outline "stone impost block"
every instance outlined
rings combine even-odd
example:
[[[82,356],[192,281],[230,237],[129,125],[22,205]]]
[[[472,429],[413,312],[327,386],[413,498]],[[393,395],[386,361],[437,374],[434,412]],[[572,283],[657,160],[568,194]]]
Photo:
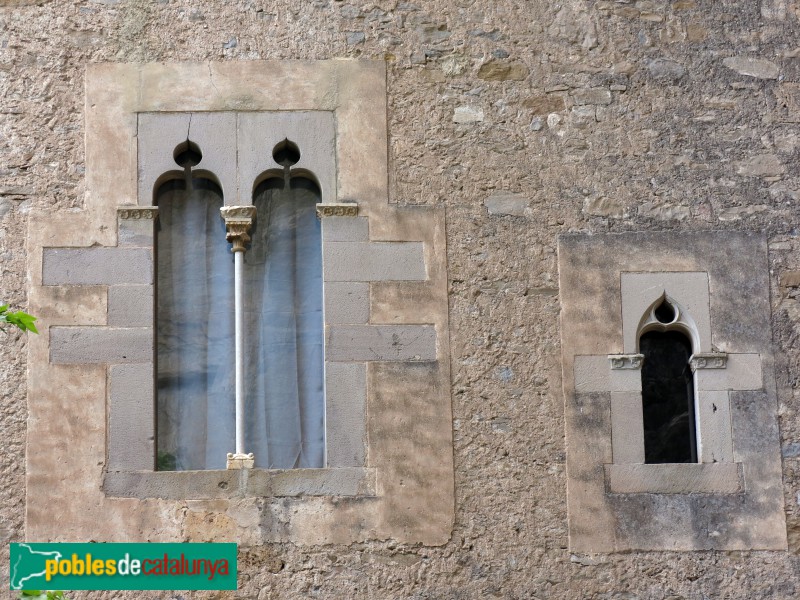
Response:
[[[699,429],[699,459],[702,463],[725,462],[734,462],[729,391],[701,391],[698,395],[698,409],[697,422]]]
[[[398,280],[424,280],[426,276],[423,248],[423,242],[384,242],[368,243],[334,242],[324,245],[323,270],[325,281],[375,281]]]
[[[645,356],[641,354],[627,354],[625,355],[610,355],[608,356],[610,363],[611,369],[618,370],[624,369],[641,370]]]
[[[153,311],[154,301],[152,285],[121,285],[108,287],[108,325],[119,327],[153,327]]]
[[[644,444],[643,408],[641,392],[611,392],[611,399],[612,456],[614,464],[629,463],[645,463]]]
[[[152,470],[155,466],[155,423],[154,372],[153,363],[115,365],[111,367],[109,376],[110,382],[108,404],[108,435],[107,439],[108,461],[108,470],[121,471]]]
[[[312,173],[320,189],[322,203],[333,203],[337,202],[337,168],[336,128],[334,113],[326,110],[308,111],[297,110],[301,107],[297,104],[292,110],[246,111],[237,114],[237,152],[239,181],[242,182],[238,203],[244,204],[250,201],[251,188],[243,182],[255,182],[267,171],[282,168],[273,160],[272,149],[286,138],[297,146],[300,152],[299,161],[292,166],[293,171]]]
[[[279,497],[322,496],[373,496],[375,492],[375,473],[374,469],[356,468],[339,468],[335,469],[296,469],[281,471],[273,471],[257,469],[248,472],[245,494],[260,497],[266,496]]]
[[[118,246],[143,247],[153,247],[155,221],[158,216],[158,206],[141,207],[128,206],[117,208],[118,222]]]
[[[695,373],[698,390],[755,390],[763,388],[763,381],[760,354],[729,354],[725,369],[698,369]]]
[[[246,469],[187,471],[107,471],[103,483],[103,489],[107,496],[114,497],[147,499],[154,498],[181,500],[201,500],[252,497],[348,496],[375,496],[375,469],[355,468],[327,469],[295,469],[283,471],[255,469]]]
[[[351,202],[343,202],[341,203],[318,203],[316,206],[316,213],[319,218],[328,217],[358,217],[358,204]]]
[[[355,361],[436,361],[436,334],[435,327],[431,325],[342,325],[340,326],[329,326],[327,334],[327,347],[328,360],[344,362]]]
[[[740,464],[734,463],[719,463],[701,464],[645,464],[605,465],[606,480],[609,493],[644,493],[667,494],[698,493],[731,494],[742,492]]]
[[[148,471],[143,470],[129,472],[107,471],[103,483],[105,494],[111,497],[136,498],[157,498],[183,500],[190,499],[204,499],[227,498],[238,496],[240,492],[240,470],[174,471]]]
[[[370,295],[369,284],[365,282],[326,282],[325,287],[325,321],[330,324],[351,323],[365,324],[369,319],[369,301]]]
[[[612,391],[623,392],[641,392],[641,371],[637,369],[612,369],[608,356],[592,355],[576,356],[574,366],[575,390],[579,393]]]
[[[152,250],[145,248],[126,247],[122,248],[92,247],[90,248],[47,248],[43,249],[42,281],[43,285],[142,284],[153,284],[153,267]]]
[[[130,363],[152,363],[154,353],[153,328],[71,327],[50,327],[50,362],[54,364],[76,364],[99,363],[113,364]]]
[[[365,411],[367,387],[366,382],[366,363],[339,363],[329,362],[326,367],[326,417],[327,467],[356,467],[363,466],[365,461]]]
[[[232,112],[151,112],[143,111],[139,114],[136,137],[138,144],[138,195],[140,204],[152,202],[155,182],[163,175],[170,172],[179,177],[183,177],[183,169],[174,161],[173,150],[179,145],[184,143],[188,138],[201,149],[202,158],[196,169],[212,172],[225,192],[226,200],[235,204],[237,185],[236,156],[236,115]],[[161,86],[153,82],[154,87]]]
[[[321,221],[323,243],[336,242],[367,242],[369,238],[369,226],[367,217],[350,217],[328,216]]]
[[[694,353],[690,359],[690,366],[693,372],[695,372],[699,369],[725,369],[727,364],[727,353]]]

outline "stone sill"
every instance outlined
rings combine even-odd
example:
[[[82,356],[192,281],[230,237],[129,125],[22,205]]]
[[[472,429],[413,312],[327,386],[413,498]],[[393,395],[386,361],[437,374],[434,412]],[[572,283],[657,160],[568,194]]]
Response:
[[[690,464],[604,464],[605,472],[606,492],[614,494],[644,493],[663,494],[684,494],[695,493],[718,494],[734,494],[743,492],[741,463],[694,463]]]
[[[276,470],[255,469],[186,471],[110,471],[105,473],[102,487],[107,497],[134,498],[156,498],[176,500],[193,499],[217,499],[251,497],[293,497],[306,496],[375,497],[375,468],[348,467],[344,468]]]

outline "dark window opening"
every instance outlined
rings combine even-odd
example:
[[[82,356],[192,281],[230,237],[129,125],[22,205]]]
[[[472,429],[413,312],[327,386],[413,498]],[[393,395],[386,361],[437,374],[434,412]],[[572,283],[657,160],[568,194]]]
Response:
[[[157,189],[155,199],[160,211],[156,231],[157,297],[157,470],[225,469],[225,454],[231,450],[235,423],[233,396],[234,376],[232,349],[234,311],[233,300],[233,258],[225,238],[225,225],[219,214],[223,199],[221,188],[208,179],[194,177],[190,167],[197,158],[189,146],[178,155],[186,166],[184,178],[168,180]]]
[[[693,378],[689,362],[692,352],[691,344],[686,336],[677,331],[644,333],[640,339],[640,351],[644,356],[642,371],[642,392],[644,423],[645,463],[684,463],[697,462],[693,383]]]

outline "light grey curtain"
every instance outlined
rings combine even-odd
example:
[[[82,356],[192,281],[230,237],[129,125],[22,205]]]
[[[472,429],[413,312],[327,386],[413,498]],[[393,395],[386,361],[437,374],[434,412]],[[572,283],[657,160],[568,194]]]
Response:
[[[157,197],[159,212],[157,235],[157,359],[158,385],[158,468],[163,469],[225,469],[227,453],[234,449],[235,423],[234,387],[235,377],[233,364],[234,350],[233,258],[225,238],[225,227],[220,215],[222,197],[219,189],[206,180],[194,179],[192,183],[193,190],[187,192],[184,181],[172,181],[162,186]]]
[[[309,180],[293,179],[291,188],[274,178],[259,186],[253,199],[258,211],[251,246],[245,254],[244,284],[245,300],[245,451],[255,453],[257,468],[307,468],[324,466],[324,390],[321,245],[320,224],[314,212],[320,194]],[[187,193],[182,182],[170,182],[158,192],[159,225],[157,241],[158,287],[158,447],[159,469],[224,469],[226,453],[235,450],[233,259],[219,212],[222,202],[220,191],[206,181],[193,180],[194,190]]]
[[[307,468],[324,466],[324,392],[321,240],[320,224],[315,213],[320,194],[309,180],[293,178],[289,188],[280,179],[271,179],[257,188],[254,198],[257,214],[250,248],[245,255],[246,352],[247,451],[255,453],[256,465],[263,468]]]

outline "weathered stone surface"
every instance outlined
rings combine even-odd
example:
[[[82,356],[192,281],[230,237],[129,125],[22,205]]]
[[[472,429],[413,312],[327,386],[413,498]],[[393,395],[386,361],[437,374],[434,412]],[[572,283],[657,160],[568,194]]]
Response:
[[[592,88],[590,89],[585,89],[575,90],[573,93],[573,97],[576,105],[607,105],[612,103],[612,95],[610,90],[605,88]]]
[[[29,387],[32,439],[49,430],[67,434],[43,438],[45,452],[29,452],[28,474],[30,490],[57,490],[64,507],[58,526],[48,516],[48,494],[30,493],[29,539],[61,539],[67,529],[77,538],[212,541],[226,539],[246,545],[289,542],[306,548],[393,539],[400,543],[447,544],[453,527],[453,482],[452,449],[452,426],[449,391],[449,340],[435,331],[448,331],[446,255],[444,209],[394,207],[389,201],[388,145],[386,115],[386,71],[382,61],[294,61],[288,72],[283,61],[250,61],[90,65],[86,80],[86,151],[87,191],[84,207],[66,211],[56,219],[38,211],[32,220],[30,253],[31,309],[38,314],[55,297],[75,301],[54,314],[67,323],[92,324],[84,327],[50,327],[30,355],[41,376]],[[126,500],[112,497],[101,481],[106,468],[108,364],[128,366],[144,357],[125,349],[140,347],[134,328],[105,327],[107,285],[66,284],[42,286],[42,248],[109,249],[117,240],[117,207],[135,203],[137,114],[147,113],[208,114],[217,111],[280,125],[301,120],[300,130],[308,131],[318,121],[336,122],[336,148],[328,148],[327,160],[336,176],[334,192],[357,204],[363,220],[328,231],[347,241],[325,241],[322,248],[339,249],[339,258],[356,259],[341,267],[342,273],[359,264],[375,272],[380,281],[420,282],[427,296],[425,315],[433,325],[375,326],[389,343],[385,355],[401,367],[359,385],[345,372],[339,434],[347,438],[338,460],[357,462],[356,443],[365,439],[370,445],[360,452],[378,468],[353,470],[330,468],[316,473],[298,469],[259,481],[256,497],[242,482],[231,494],[228,480],[180,475],[174,482],[163,473],[146,472],[140,487],[159,487],[158,493],[147,499],[128,478]],[[415,435],[382,426],[376,435],[376,422],[392,422],[399,393],[411,390],[418,406],[405,417]],[[409,306],[387,306],[403,299],[385,295],[380,299],[384,316],[397,311],[410,316]],[[360,404],[366,434],[349,431]],[[223,39],[238,39],[224,51],[232,52],[246,45],[244,36],[226,34]],[[268,146],[259,156],[274,170]],[[42,416],[55,409],[65,417],[56,421]],[[145,346],[153,357],[154,343],[151,330]],[[96,297],[98,306],[75,315]],[[138,472],[107,471],[111,478]],[[222,225],[214,211],[205,216]],[[65,445],[78,448],[77,453],[64,452]],[[416,450],[409,453],[406,443],[411,439]],[[239,191],[253,184],[246,177]],[[368,288],[367,278],[354,287]],[[363,239],[374,232],[376,243]],[[314,157],[314,145],[303,156]],[[238,130],[239,142],[248,131]],[[330,423],[333,440],[337,425]],[[390,335],[399,331],[399,343]],[[126,252],[145,248],[123,247]]]
[[[366,323],[369,319],[370,314],[369,297],[370,292],[368,282],[341,282],[329,281],[324,284],[325,321],[332,324],[347,323]]]
[[[531,96],[522,101],[523,108],[531,109],[533,115],[546,115],[550,113],[557,112],[565,109],[565,103],[563,97],[557,94],[547,94],[541,95]]]
[[[686,74],[686,70],[684,66],[678,62],[673,60],[660,58],[647,62],[647,69],[652,77],[659,80],[675,81],[680,79]]]
[[[368,241],[369,237],[369,230],[368,219],[364,217],[325,217],[322,222],[322,233],[324,243],[330,242],[347,241]]]
[[[606,465],[605,469],[610,493],[650,493],[671,494],[700,493],[735,494],[742,491],[740,476],[740,466],[735,463],[714,463],[710,464],[650,464]]]
[[[150,362],[136,364],[115,365],[110,368],[109,375],[108,418],[108,469],[112,471],[124,471],[153,470],[155,461],[155,377],[154,364]]]
[[[733,70],[740,74],[761,79],[776,79],[779,74],[779,67],[771,61],[760,58],[738,56],[723,59],[723,65],[728,68]]]
[[[563,380],[567,428],[570,547],[581,552],[647,549],[785,548],[786,536],[781,494],[777,488],[781,469],[777,429],[776,392],[772,363],[766,239],[751,233],[707,232],[646,232],[612,235],[570,235],[559,238],[559,295],[561,304]],[[637,460],[641,422],[624,414],[624,405],[633,414],[642,382],[638,369],[610,369],[609,357],[637,351],[637,335],[652,326],[646,309],[665,293],[679,305],[687,321],[684,328],[692,332],[693,351],[728,352],[726,368],[696,369],[700,459],[714,462],[684,465],[617,463],[614,452],[624,460]],[[730,256],[746,261],[731,269]]]
[[[366,442],[366,404],[367,396],[365,363],[329,363],[326,368],[326,421],[327,465],[331,467],[363,467],[365,462]]]
[[[70,284],[74,285],[87,284],[152,284],[153,270],[152,251],[142,248],[48,248],[43,253],[42,281],[46,285]]]
[[[490,81],[520,81],[525,79],[529,75],[529,70],[527,66],[519,62],[507,62],[494,61],[483,64],[479,69],[477,75],[479,79]]]
[[[489,215],[527,216],[529,212],[530,200],[523,196],[517,194],[505,193],[495,193],[485,199],[484,204],[486,207]]]
[[[482,109],[465,106],[461,106],[456,108],[453,115],[453,122],[467,124],[481,122],[484,120],[484,113]]]
[[[618,201],[613,198],[598,196],[600,197],[586,198],[584,201],[584,211],[590,215],[605,216],[618,218],[623,216],[626,208]]]
[[[786,168],[777,155],[773,154],[761,154],[739,162],[736,167],[736,172],[738,175],[751,176],[778,176],[786,173]]]
[[[150,285],[116,285],[108,287],[108,325],[119,327],[152,327],[154,323],[154,288]]]
[[[423,244],[418,242],[382,242],[368,243],[332,242],[324,246],[323,253],[323,276],[326,281],[356,281],[422,280],[426,278]]]
[[[611,412],[612,442],[612,456],[615,464],[636,463],[645,463],[642,399],[640,392],[612,392],[610,404]],[[613,435],[613,432],[623,432],[627,434]],[[636,372],[641,376],[640,371]]]
[[[347,361],[430,361],[436,359],[436,329],[429,325],[340,325],[329,327],[326,348],[329,360],[342,362]]]
[[[577,598],[795,598],[798,591],[797,556],[800,551],[800,460],[790,452],[783,462],[780,510],[787,516],[790,552],[710,552],[711,541],[727,534],[728,506],[699,494],[684,511],[671,493],[651,499],[660,514],[642,520],[642,498],[619,498],[625,532],[639,529],[657,545],[678,531],[710,533],[693,551],[582,554],[570,562],[565,460],[575,452],[604,453],[591,435],[566,446],[558,335],[571,321],[562,317],[554,236],[565,232],[766,231],[771,245],[768,267],[757,267],[743,251],[730,254],[728,264],[756,274],[758,288],[772,289],[772,320],[762,324],[780,360],[777,399],[748,392],[736,409],[745,414],[780,405],[780,429],[773,434],[784,446],[800,441],[800,404],[792,387],[800,379],[798,290],[779,285],[781,274],[800,271],[797,152],[776,138],[797,130],[800,114],[796,1],[778,0],[739,2],[664,1],[524,2],[465,0],[374,2],[160,2],[104,0],[81,3],[11,0],[2,7],[1,196],[11,203],[0,228],[1,302],[36,313],[43,336],[0,333],[0,436],[0,526],[9,542],[88,539],[143,540],[148,523],[159,523],[150,541],[249,539],[240,546],[240,595],[249,598],[339,598],[427,596]],[[146,110],[222,110],[287,111],[299,95],[305,107],[329,112],[349,92],[320,94],[308,64],[335,56],[351,63],[369,55],[382,64],[377,82],[356,92],[358,116],[373,93],[381,97],[387,146],[374,148],[365,119],[337,125],[338,182],[372,225],[384,214],[364,204],[437,207],[447,215],[446,245],[429,251],[448,268],[450,328],[440,331],[453,345],[452,375],[442,374],[442,391],[453,421],[419,393],[419,372],[392,371],[382,382],[402,374],[405,383],[379,392],[397,412],[379,417],[381,440],[408,459],[409,470],[377,473],[379,486],[404,494],[391,513],[401,532],[412,531],[402,514],[443,514],[407,475],[418,461],[430,467],[423,424],[434,419],[455,442],[437,439],[436,456],[448,455],[456,485],[453,531],[436,529],[438,548],[399,543],[389,529],[374,530],[377,499],[249,499],[263,506],[261,525],[243,527],[218,501],[102,500],[99,484],[104,447],[105,367],[47,366],[47,329],[54,325],[106,325],[106,288],[101,285],[36,288],[42,260],[36,248],[70,235],[70,246],[115,245],[116,219],[99,205],[137,203],[136,176],[125,175],[136,158],[136,137],[128,134],[129,116],[118,108],[126,90],[98,87],[83,77],[104,62],[173,65],[207,58],[181,86],[170,85],[165,68],[145,81]],[[522,105],[528,97],[569,98],[576,89],[609,86],[615,99],[579,130],[588,147],[579,158],[560,143],[576,133],[572,114],[557,102],[546,110]],[[433,307],[423,282],[371,284],[383,318],[409,321]],[[531,199],[532,214],[526,219],[488,216],[483,200],[501,188]],[[787,169],[779,183],[736,175],[737,162],[765,153],[775,153]],[[532,70],[525,81],[488,82],[476,76],[486,60],[519,61]],[[778,64],[784,79],[762,80],[726,68],[722,59],[735,56],[759,58]],[[356,538],[358,543],[295,544],[298,524]],[[646,64],[657,57],[677,61],[688,71],[678,80],[653,79]],[[586,198],[611,198],[627,208],[621,217],[584,210]],[[597,318],[578,315],[583,334],[605,329],[609,305],[597,299]],[[454,125],[453,112],[459,105],[482,109],[484,121]],[[260,77],[253,66],[271,57],[289,77]],[[156,600],[177,594],[115,591],[114,598]],[[663,218],[672,207],[682,207],[685,219],[658,218],[638,207],[648,201]],[[253,92],[223,71],[233,65],[260,89]],[[716,308],[743,315],[737,293]],[[735,100],[735,108],[707,106],[707,97]],[[761,513],[771,500],[748,506],[745,520]],[[348,46],[346,32],[365,32],[364,42]],[[508,384],[496,377],[501,364],[514,370]],[[110,110],[110,126],[98,129],[96,115]],[[699,519],[703,505],[714,507],[719,518]],[[8,566],[8,545],[0,546],[0,573]],[[323,520],[333,505],[342,517],[335,524]],[[105,142],[84,149],[84,140],[98,134]],[[619,261],[637,260],[618,246]],[[715,110],[716,121],[693,120]],[[549,127],[547,114],[562,118]],[[271,147],[258,156],[269,162]]]
[[[129,328],[115,327],[53,327],[50,332],[50,361],[55,364],[78,364],[101,363],[113,364],[124,363],[143,363],[152,362],[154,353],[152,328],[142,327]]]

